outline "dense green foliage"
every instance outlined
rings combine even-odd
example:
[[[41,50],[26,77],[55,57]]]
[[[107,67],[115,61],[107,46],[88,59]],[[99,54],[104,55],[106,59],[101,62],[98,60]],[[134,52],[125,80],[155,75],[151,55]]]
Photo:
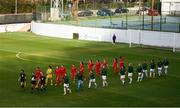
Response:
[[[15,13],[15,0],[0,0],[0,14],[6,14]],[[32,1],[18,0],[17,1],[17,12],[20,13],[31,13],[33,8],[34,8],[34,4],[32,3],[30,2]]]
[[[170,51],[146,48],[136,47],[129,48],[127,44],[119,44],[113,45],[110,43],[103,42],[85,41],[64,39],[45,37],[39,36],[29,33],[1,33],[0,36],[0,100],[0,106],[110,106],[176,106],[180,106],[179,99],[180,101],[180,85],[179,87],[180,77],[179,69],[180,63],[180,53],[173,53]],[[70,86],[72,89],[72,94],[63,96],[63,88],[62,87],[47,86],[47,90],[43,92],[39,92],[35,91],[32,95],[30,92],[30,75],[36,68],[39,65],[44,72],[46,71],[48,65],[54,65],[53,66],[64,64],[67,69],[68,74],[70,75],[70,71],[71,65],[75,63],[79,67],[79,61],[82,60],[85,62],[85,73],[87,74],[87,66],[86,62],[91,59],[95,62],[96,59],[103,60],[103,58],[107,59],[109,66],[108,73],[108,77],[109,87],[103,88],[102,83],[100,76],[97,80],[98,87],[96,88],[88,89],[87,80],[85,83],[83,91],[77,92],[76,89],[75,84],[71,82]],[[118,76],[113,76],[112,66],[113,58],[121,56],[125,57],[125,62],[126,66],[130,62],[132,62],[135,69],[138,63],[142,63],[145,58],[148,62],[152,59],[155,59],[156,63],[158,58],[164,59],[166,56],[170,63],[169,72],[168,76],[157,77],[154,79],[146,78],[140,83],[136,83],[137,77],[137,73],[135,73],[134,78],[132,85],[130,85],[127,83],[123,86],[120,81]],[[24,69],[27,75],[27,87],[24,92],[20,87],[18,81],[18,75],[20,69]],[[20,57],[25,59],[24,60],[17,58],[16,54],[21,51]]]

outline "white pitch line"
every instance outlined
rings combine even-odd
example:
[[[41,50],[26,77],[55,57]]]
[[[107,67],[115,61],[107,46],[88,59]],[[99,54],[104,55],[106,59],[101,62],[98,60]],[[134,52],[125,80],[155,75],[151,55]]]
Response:
[[[20,57],[21,52],[19,52],[16,54],[16,58],[21,59],[19,60],[29,61],[33,61],[31,60]]]

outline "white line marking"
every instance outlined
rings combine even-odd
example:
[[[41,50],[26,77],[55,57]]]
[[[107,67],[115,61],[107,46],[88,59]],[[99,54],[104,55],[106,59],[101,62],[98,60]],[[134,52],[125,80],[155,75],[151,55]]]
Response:
[[[21,52],[18,52],[16,55],[17,58],[21,60],[28,61],[33,61],[31,60],[20,57]]]

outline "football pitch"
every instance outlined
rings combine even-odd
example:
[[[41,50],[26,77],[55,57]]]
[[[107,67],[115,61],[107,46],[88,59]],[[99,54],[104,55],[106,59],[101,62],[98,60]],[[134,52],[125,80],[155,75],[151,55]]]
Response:
[[[5,107],[11,107],[48,106],[53,106],[51,107],[60,106],[76,106],[91,107],[96,106],[109,107],[113,106],[115,107],[120,106],[124,107],[125,106],[146,106],[150,107],[155,106],[180,106],[180,52],[173,53],[172,51],[156,49],[144,47],[139,47],[137,46],[129,48],[127,44],[123,44],[119,43],[115,45],[107,42],[100,42],[90,41],[74,40],[39,36],[31,33],[0,33],[0,106]],[[31,77],[31,73],[36,70],[37,66],[40,66],[42,71],[46,72],[48,65],[52,65],[54,69],[54,66],[64,64],[70,78],[70,71],[72,64],[76,64],[77,67],[79,67],[79,62],[84,60],[85,66],[85,73],[87,77],[87,60],[92,59],[94,63],[98,58],[101,62],[105,58],[109,64],[107,81],[108,79],[109,86],[104,88],[102,86],[102,82],[100,77],[97,78],[97,88],[88,89],[88,80],[84,81],[84,86],[82,91],[78,92],[76,90],[76,83],[70,82],[70,88],[72,89],[72,93],[65,96],[63,96],[63,87],[61,86],[57,87],[48,85],[46,91],[35,91],[31,94],[31,85],[30,81]],[[134,74],[133,78],[133,82],[130,86],[128,83],[128,78],[126,78],[126,84],[122,85],[118,75],[114,76],[112,68],[113,60],[115,57],[119,58],[119,56],[123,56],[125,58],[125,62],[126,68],[128,63],[132,63],[135,69],[136,69],[138,63],[142,63],[146,59],[148,62],[148,66],[151,59],[154,59],[157,64],[158,57],[163,60],[166,56],[170,63],[168,74],[167,76],[158,77],[156,73],[156,78],[145,78],[142,82],[138,83],[136,82],[137,78],[137,73]],[[27,76],[27,86],[24,91],[21,89],[18,81],[19,73],[20,69],[24,69]]]

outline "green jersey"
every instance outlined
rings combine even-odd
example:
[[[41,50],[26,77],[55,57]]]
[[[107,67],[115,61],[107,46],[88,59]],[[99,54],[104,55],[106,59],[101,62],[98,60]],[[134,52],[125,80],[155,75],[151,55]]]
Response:
[[[69,79],[67,75],[64,77],[64,82],[65,84],[69,84]]]
[[[163,62],[164,66],[168,66],[169,64],[168,60],[166,58]]]
[[[121,68],[120,71],[120,75],[125,75],[125,68]]]
[[[128,73],[133,73],[134,69],[133,70],[133,66],[128,66]]]
[[[81,73],[77,73],[76,77],[78,81],[79,80],[82,80],[83,82],[83,77]]]
[[[142,73],[142,67],[140,66],[138,66],[136,71],[139,73]]]
[[[142,67],[143,67],[143,70],[147,70],[147,63],[144,63]]]
[[[157,65],[158,67],[162,67],[162,64],[164,64],[160,61],[158,61]]]
[[[153,62],[150,63],[150,68],[153,69],[155,69],[155,63]]]
[[[107,76],[107,71],[104,67],[101,72],[101,75]]]
[[[95,74],[92,72],[91,71],[90,78],[91,79],[95,79]]]

